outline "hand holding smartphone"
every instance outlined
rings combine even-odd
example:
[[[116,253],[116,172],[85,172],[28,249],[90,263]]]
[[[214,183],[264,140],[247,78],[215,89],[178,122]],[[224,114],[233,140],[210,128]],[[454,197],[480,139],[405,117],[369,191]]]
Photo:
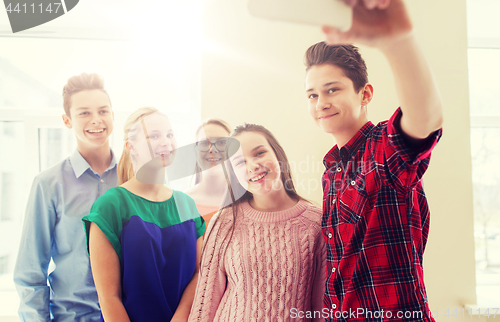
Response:
[[[252,16],[274,20],[296,23],[300,23],[314,25],[326,25],[334,27],[342,31],[346,31],[351,27],[352,21],[352,8],[340,0],[249,0],[248,8],[249,12]]]

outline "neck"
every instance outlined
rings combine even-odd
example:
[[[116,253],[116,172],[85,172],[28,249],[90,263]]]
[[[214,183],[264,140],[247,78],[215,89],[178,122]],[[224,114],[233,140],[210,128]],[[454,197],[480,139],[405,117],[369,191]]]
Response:
[[[97,148],[93,147],[91,149],[81,145],[78,146],[78,150],[81,155],[85,159],[92,169],[100,175],[108,168],[111,162],[112,158],[111,151],[109,147],[109,142],[105,142],[107,143]]]
[[[286,192],[284,188],[276,191],[272,191],[264,195],[253,194],[253,198],[249,200],[250,206],[256,210],[264,212],[273,212],[285,210],[291,208],[297,204],[297,201],[292,199]]]
[[[219,196],[223,195],[227,188],[226,180],[223,173],[215,173],[208,171],[204,171],[202,175],[201,180],[198,186],[199,191],[205,195],[210,196]]]
[[[169,199],[172,195],[172,189],[169,188],[162,184],[150,184],[141,182],[134,177],[128,181],[124,184],[122,186],[133,193],[134,193],[149,200],[156,201],[163,201]]]
[[[356,125],[349,128],[342,132],[333,134],[334,138],[339,149],[348,143],[364,125],[368,122],[367,118],[362,119],[356,123]]]

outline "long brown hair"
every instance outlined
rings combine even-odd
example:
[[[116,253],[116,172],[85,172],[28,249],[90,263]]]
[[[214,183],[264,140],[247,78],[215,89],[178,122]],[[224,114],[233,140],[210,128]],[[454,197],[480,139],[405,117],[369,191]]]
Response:
[[[225,159],[228,160],[232,152],[236,151],[239,147],[239,142],[234,139],[239,135],[246,132],[251,132],[260,134],[264,136],[275,154],[280,166],[280,178],[287,194],[291,198],[297,201],[302,200],[309,202],[308,200],[300,196],[296,191],[293,182],[288,159],[284,150],[272,133],[262,125],[250,124],[245,123],[236,127],[233,131],[230,136],[233,140],[229,140]],[[224,256],[234,233],[235,222],[239,207],[243,202],[251,200],[253,197],[252,193],[243,188],[239,182],[232,166],[230,162],[223,162],[223,167],[228,185],[228,193],[222,207],[219,211],[219,215],[214,220],[213,225],[222,218],[228,216],[231,209],[232,216],[231,220],[232,224],[230,235],[228,238],[229,233],[224,236],[223,243],[228,239],[224,246]],[[206,239],[210,238],[210,232],[206,237]]]
[[[126,146],[126,142],[134,135],[135,130],[134,125],[142,119],[147,116],[158,112],[158,109],[151,107],[143,107],[132,113],[127,119],[124,128],[124,146],[122,154],[119,162],[117,166],[118,186],[126,182],[135,176],[130,153]]]
[[[219,126],[225,130],[226,132],[227,130],[228,136],[231,132],[231,128],[229,124],[223,120],[215,118],[211,118],[204,121],[198,128],[195,134],[195,139],[198,140],[198,136],[200,131],[207,125],[214,125]],[[199,162],[196,162],[195,169],[195,180],[194,184],[196,185],[200,183],[202,179],[202,170],[198,163]]]

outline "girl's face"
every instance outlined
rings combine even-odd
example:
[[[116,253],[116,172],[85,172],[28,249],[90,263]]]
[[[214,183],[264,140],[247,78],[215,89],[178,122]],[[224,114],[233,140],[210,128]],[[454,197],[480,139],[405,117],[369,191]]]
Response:
[[[175,155],[175,151],[177,144],[172,127],[167,117],[159,113],[155,113],[145,117],[140,121],[136,123],[132,129],[134,132],[127,143],[131,155],[133,160],[136,171],[144,165],[154,159],[158,160],[158,166],[166,167],[172,164]]]
[[[264,195],[283,188],[280,177],[280,164],[273,150],[266,139],[262,134],[255,132],[244,132],[235,137],[240,143],[240,149],[234,155],[230,157],[230,161],[236,175],[241,185],[254,195]]]
[[[229,133],[225,129],[218,125],[213,124],[204,125],[199,132],[197,138],[197,143],[195,148],[198,164],[202,170],[207,170],[221,163],[224,157],[227,140]]]

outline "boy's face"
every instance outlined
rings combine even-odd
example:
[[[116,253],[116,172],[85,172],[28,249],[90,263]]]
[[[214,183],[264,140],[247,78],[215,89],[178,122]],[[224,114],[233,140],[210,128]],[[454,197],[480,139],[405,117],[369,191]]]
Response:
[[[108,142],[109,135],[112,134],[114,115],[111,109],[111,104],[107,94],[99,90],[85,90],[74,94],[71,97],[70,116],[63,114],[63,119],[66,127],[74,129],[77,139],[79,147],[85,147],[89,148],[101,146]]]
[[[358,94],[354,89],[353,82],[344,73],[342,69],[335,65],[329,64],[313,65],[307,72],[305,81],[306,89],[306,94],[308,98],[308,109],[310,114],[320,128],[327,133],[335,135],[341,135],[345,134],[354,135],[367,121],[367,117],[365,112],[363,106],[367,104],[371,98],[371,92],[368,94],[369,98],[367,101],[367,85],[371,90],[371,85],[367,84]]]

